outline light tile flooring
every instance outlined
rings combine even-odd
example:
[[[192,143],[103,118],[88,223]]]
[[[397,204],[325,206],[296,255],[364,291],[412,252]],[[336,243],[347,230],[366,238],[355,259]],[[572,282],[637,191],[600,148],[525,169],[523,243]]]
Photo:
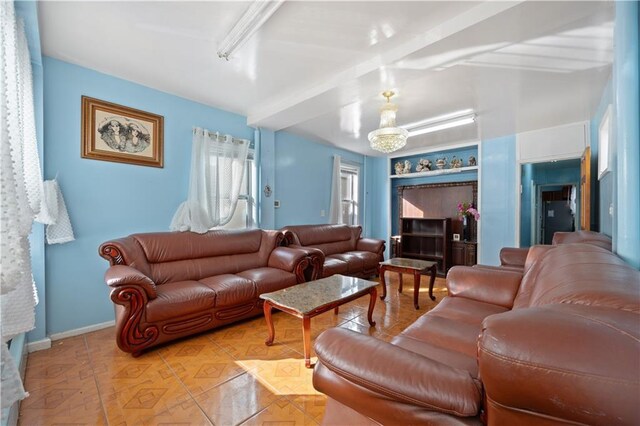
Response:
[[[267,333],[264,317],[258,317],[158,347],[136,358],[119,350],[115,344],[113,327],[95,332],[54,342],[51,349],[29,354],[24,386],[31,395],[21,403],[19,425],[160,425],[264,425],[268,424],[315,425],[321,422],[325,406],[325,397],[312,387],[312,370],[304,368],[301,320],[284,313],[274,313],[276,340],[270,348],[264,344]],[[311,319],[313,340],[327,328],[339,326],[388,341],[432,307],[446,295],[443,279],[437,279],[434,291],[436,302],[429,301],[427,290],[429,277],[423,277],[419,312],[413,308],[412,276],[404,275],[405,291],[399,295],[397,273],[387,273],[389,289],[386,301],[377,300],[374,313],[375,327],[369,327],[367,320],[368,295],[341,307],[338,316],[331,311]]]

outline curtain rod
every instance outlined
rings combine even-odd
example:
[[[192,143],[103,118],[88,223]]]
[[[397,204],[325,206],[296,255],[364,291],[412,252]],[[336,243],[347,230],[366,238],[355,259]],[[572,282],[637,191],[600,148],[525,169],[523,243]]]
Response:
[[[223,138],[227,136],[231,136],[232,140],[232,143],[245,143],[245,142],[250,144],[251,142],[250,140],[242,138],[236,138],[231,135],[227,134],[224,134],[217,131],[212,131],[205,129],[197,127],[193,127],[192,132],[194,135],[198,130],[202,130],[203,132],[207,132],[207,133],[210,138],[215,137],[218,139]]]

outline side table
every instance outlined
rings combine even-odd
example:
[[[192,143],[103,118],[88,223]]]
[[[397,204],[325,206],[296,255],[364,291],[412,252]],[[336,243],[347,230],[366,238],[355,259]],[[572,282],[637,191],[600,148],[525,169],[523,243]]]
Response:
[[[412,274],[414,278],[414,305],[416,310],[419,309],[418,299],[419,293],[421,275],[430,273],[429,294],[430,300],[435,300],[433,294],[433,290],[437,269],[437,262],[419,260],[415,259],[401,258],[392,258],[388,260],[380,263],[380,278],[382,286],[382,292],[381,299],[384,300],[386,295],[385,271],[397,272],[399,275],[399,287],[398,292],[402,294],[403,282],[402,273]]]

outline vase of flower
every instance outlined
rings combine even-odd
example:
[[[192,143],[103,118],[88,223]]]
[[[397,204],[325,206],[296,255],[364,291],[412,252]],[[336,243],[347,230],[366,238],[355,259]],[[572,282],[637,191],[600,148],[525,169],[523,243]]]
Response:
[[[468,215],[464,215],[462,216],[463,230],[463,241],[469,241],[471,240],[470,231],[470,219]]]
[[[462,219],[463,233],[463,241],[472,241],[471,224],[471,220],[476,220],[476,221],[480,219],[480,215],[478,211],[471,202],[460,202],[457,207],[458,214]]]

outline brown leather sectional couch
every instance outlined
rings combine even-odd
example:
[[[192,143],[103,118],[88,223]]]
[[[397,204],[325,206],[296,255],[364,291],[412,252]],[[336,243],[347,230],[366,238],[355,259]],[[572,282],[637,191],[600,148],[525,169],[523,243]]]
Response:
[[[305,281],[304,272],[308,269],[309,260],[305,251],[281,246],[285,234],[279,231],[250,230],[246,231],[211,231],[205,234],[186,232],[172,232],[137,234],[104,243],[100,246],[99,253],[113,265],[105,273],[105,281],[111,289],[111,299],[115,304],[117,345],[124,351],[139,355],[141,351],[165,342],[254,316],[263,314],[262,303],[258,296],[262,293],[275,291]]]
[[[580,230],[575,232],[555,232],[552,241],[552,245],[556,245],[572,243],[583,243],[595,245],[606,249],[612,251],[612,242],[611,238],[603,234],[597,232]],[[523,270],[528,254],[529,248],[522,248],[504,247],[500,252],[501,267]]]
[[[421,317],[388,343],[369,336],[338,328],[327,330],[317,338],[315,349],[318,358],[313,377],[314,387],[329,396],[323,424],[345,425],[382,424],[386,425],[427,424],[467,425],[485,423],[492,425],[544,425],[557,424],[640,425],[640,273],[608,250],[591,244],[563,244],[552,246],[537,246],[530,248],[525,272],[457,266],[450,270],[447,279],[448,295],[432,310]]]
[[[289,247],[304,249],[308,253],[311,263],[315,266],[313,270],[314,276],[308,275],[309,280],[338,274],[361,277],[369,277],[378,274],[379,262],[384,261],[385,241],[378,239],[362,238],[362,226],[333,225],[321,224],[319,225],[304,225],[288,226],[281,229],[285,235],[285,242]]]

